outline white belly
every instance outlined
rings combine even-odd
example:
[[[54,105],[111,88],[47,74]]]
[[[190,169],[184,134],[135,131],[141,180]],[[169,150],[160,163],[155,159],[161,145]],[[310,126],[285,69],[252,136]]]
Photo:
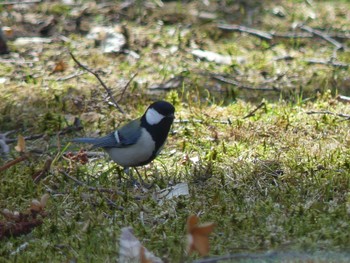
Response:
[[[142,128],[141,136],[136,144],[123,148],[107,148],[106,150],[112,160],[118,164],[124,167],[131,167],[148,160],[151,156],[155,148],[155,143],[152,138],[146,130]]]

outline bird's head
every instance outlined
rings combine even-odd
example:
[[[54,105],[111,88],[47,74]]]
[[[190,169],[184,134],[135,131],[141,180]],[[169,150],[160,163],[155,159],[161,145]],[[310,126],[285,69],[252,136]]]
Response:
[[[159,101],[152,103],[148,108],[145,113],[145,119],[148,125],[152,125],[150,126],[156,125],[165,120],[168,122],[172,123],[172,122],[174,118],[175,109],[173,105],[168,102],[164,101]]]

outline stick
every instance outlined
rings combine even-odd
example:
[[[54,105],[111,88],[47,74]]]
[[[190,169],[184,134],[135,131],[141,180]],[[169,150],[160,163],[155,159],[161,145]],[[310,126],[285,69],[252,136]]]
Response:
[[[77,65],[84,69],[95,76],[103,87],[107,93],[109,97],[112,102],[113,106],[117,108],[122,114],[126,114],[125,113],[122,109],[118,104],[114,98],[111,92],[111,91],[102,80],[97,73],[80,63],[75,57],[72,53],[72,52],[69,51],[69,53],[74,61],[75,61]]]
[[[339,46],[341,46],[340,48],[344,48],[344,46],[333,38],[344,39],[349,39],[350,35],[346,33],[334,33],[326,34],[318,30],[313,29],[307,26],[307,29],[303,29],[308,33],[292,32],[267,32],[243,26],[237,25],[219,24],[217,27],[220,29],[228,31],[236,31],[248,33],[264,39],[271,40],[275,37],[280,38],[313,38],[315,35],[321,37],[330,42],[334,45],[339,49]],[[311,29],[311,31],[306,30]]]
[[[214,257],[210,258],[206,258],[193,261],[193,263],[213,263],[220,262],[224,260],[237,259],[235,260],[248,259],[252,260],[254,259],[256,260],[257,259],[261,260],[266,259],[272,259],[275,255],[276,257],[276,253],[266,254],[257,254],[241,253],[237,253],[235,254],[231,254],[223,256]]]
[[[337,61],[328,60],[324,60],[313,58],[309,59],[307,59],[304,61],[310,64],[315,64],[328,65],[340,68],[345,68],[345,69],[349,68],[350,65],[348,64]]]
[[[60,170],[61,175],[62,174],[73,181],[79,185],[89,188],[87,189],[91,191],[105,192],[119,195],[124,196],[124,194],[123,192],[108,188],[104,188],[88,186],[87,184],[81,181],[76,178],[71,176],[66,172],[62,170]]]
[[[0,167],[0,172],[4,171],[20,162],[21,162],[29,158],[29,155],[28,154],[24,154],[24,155],[19,157],[14,160],[11,161]]]
[[[34,183],[38,183],[39,181],[45,177],[45,176],[49,171],[51,166],[52,160],[50,157],[49,159],[47,159],[44,165],[43,169],[35,173],[33,177],[33,181]]]
[[[243,26],[237,25],[219,24],[217,27],[220,29],[230,31],[236,31],[248,33],[263,39],[268,40],[272,40],[273,38],[273,36],[269,33],[259,30]]]
[[[184,124],[189,123],[204,123],[204,121],[196,119],[188,120],[190,119],[182,119],[178,120],[176,119],[175,118],[174,123],[186,123]],[[222,121],[216,120],[212,121],[215,123],[231,125],[232,123],[232,122],[228,117],[228,120],[226,121]]]
[[[38,139],[44,136],[46,134],[37,134],[39,135],[35,135],[24,137],[25,140],[33,140]],[[6,143],[10,143],[17,142],[18,139],[5,139],[5,140]]]
[[[41,0],[29,0],[28,1],[24,1],[10,2],[12,1],[4,2],[1,3],[0,1],[0,5],[10,5],[23,4],[27,4],[40,3],[43,1]]]
[[[63,77],[57,78],[56,81],[64,81],[80,76],[87,73],[83,72],[77,72],[75,73],[74,73],[70,75]]]
[[[123,97],[126,90],[129,86],[131,82],[138,74],[138,72],[136,72],[130,79],[125,86],[121,94],[120,93],[120,97],[118,101],[117,102],[119,103]]]
[[[348,120],[350,120],[350,115],[341,113],[334,113],[330,111],[310,111],[306,112],[308,115],[317,114],[332,115],[345,118]]]
[[[266,106],[265,102],[261,102],[258,106],[247,115],[244,117],[242,118],[244,119],[254,116],[256,111],[265,106]]]
[[[273,87],[272,88],[266,87],[260,87],[256,88],[242,84],[237,81],[220,76],[216,75],[214,75],[210,76],[214,79],[218,80],[222,82],[236,86],[239,88],[244,89],[251,90],[268,91],[275,91],[279,92],[280,90],[279,88]]]
[[[339,101],[343,102],[350,103],[350,97],[349,96],[339,95],[338,95],[336,99]]]
[[[332,38],[330,36],[319,30],[314,29],[308,26],[303,25],[299,27],[301,28],[301,29],[308,32],[313,34],[323,39],[332,44],[336,47],[337,51],[339,49],[343,49],[345,48],[344,45]]]

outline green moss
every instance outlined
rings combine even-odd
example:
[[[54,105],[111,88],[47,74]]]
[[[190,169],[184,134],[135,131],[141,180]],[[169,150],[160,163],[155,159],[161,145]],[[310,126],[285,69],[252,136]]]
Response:
[[[162,15],[146,13],[160,11],[141,8],[141,1],[136,12],[142,15],[142,24],[135,20],[126,20],[130,36],[129,47],[140,55],[139,60],[124,54],[102,54],[92,41],[75,32],[66,34],[73,41],[69,44],[52,43],[34,47],[39,49],[39,60],[33,60],[33,47],[18,47],[12,50],[31,63],[8,63],[0,65],[0,73],[7,81],[0,86],[0,132],[15,130],[9,137],[15,139],[19,133],[25,136],[44,134],[38,139],[26,141],[27,150],[32,152],[29,159],[12,166],[0,174],[0,208],[25,212],[31,200],[49,191],[50,197],[46,210],[48,214],[42,225],[29,234],[0,240],[0,254],[5,262],[63,262],[67,261],[114,262],[118,259],[120,229],[126,226],[132,226],[136,235],[144,246],[169,262],[189,262],[199,256],[186,256],[185,228],[187,217],[192,213],[200,214],[201,222],[215,222],[217,226],[211,237],[211,255],[222,255],[240,252],[318,250],[347,251],[350,243],[348,222],[350,202],[349,121],[334,115],[316,114],[308,115],[307,111],[327,111],[350,114],[348,105],[337,100],[337,94],[345,94],[348,80],[348,70],[329,66],[309,64],[304,61],[309,58],[329,59],[333,52],[333,46],[321,40],[305,39],[264,41],[252,36],[239,33],[216,32],[216,21],[210,22],[205,26],[194,17],[184,19],[185,12],[194,8],[194,2],[177,4],[170,10],[164,0],[167,25],[158,22]],[[146,181],[154,183],[155,187],[146,192],[130,187],[121,168],[112,163],[105,157],[91,158],[88,164],[74,162],[65,156],[66,151],[78,152],[82,145],[68,144],[71,138],[86,135],[106,134],[126,121],[140,116],[151,101],[164,98],[176,106],[176,119],[167,143],[161,155],[151,165],[138,169]],[[254,15],[252,26],[262,30],[290,31],[290,25],[297,20],[305,21],[307,13],[298,11],[305,7],[305,1],[282,1],[278,4],[289,11],[285,18],[276,18],[270,11],[276,4],[267,0],[264,12]],[[316,0],[308,10],[317,10],[318,16],[309,25],[326,29],[330,22],[335,30],[346,30],[347,25],[342,10],[349,10],[349,2],[338,1],[341,8]],[[59,80],[81,70],[71,59],[66,49],[67,44],[81,63],[98,73],[126,112],[125,116],[107,103],[106,92],[92,74],[77,75],[70,79]],[[152,197],[155,191],[180,182],[188,182],[191,195],[167,200],[161,205]],[[194,58],[190,51],[197,48],[232,56],[233,65],[222,65]],[[159,83],[181,74],[184,78],[183,86],[169,91],[149,91],[148,86]],[[210,75],[215,73],[230,78],[246,87],[278,87],[282,92],[254,91],[215,80]],[[85,17],[92,25],[103,20],[115,21],[114,10],[110,10],[113,14],[91,7]],[[65,15],[74,8],[59,4],[49,5],[42,3],[34,9],[44,14]],[[89,190],[87,186],[78,184],[61,174],[62,169],[88,186],[118,190],[119,194]],[[35,185],[32,177],[42,170],[48,157],[54,160],[45,178]],[[63,60],[68,66],[64,72],[51,73],[56,60]],[[13,142],[7,159],[0,159],[0,166],[18,157]],[[84,131],[66,129],[73,124],[75,116],[81,118]],[[350,61],[347,52],[338,51],[337,59],[345,63]],[[266,103],[249,118],[244,118],[262,101]],[[125,85],[136,71],[137,76],[121,97]],[[211,8],[224,18],[226,14],[212,3]],[[294,56],[293,60],[275,60],[285,54]],[[230,14],[238,8],[232,2]],[[17,248],[27,243],[26,247],[16,253]],[[65,28],[61,20],[57,29]],[[189,20],[192,27],[181,24]],[[0,221],[6,220],[0,214]],[[238,17],[244,16],[245,9]],[[58,135],[63,129],[66,133]]]

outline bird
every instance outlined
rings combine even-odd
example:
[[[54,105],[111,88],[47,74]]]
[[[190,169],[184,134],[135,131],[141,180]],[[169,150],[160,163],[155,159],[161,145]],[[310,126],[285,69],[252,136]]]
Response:
[[[166,101],[161,100],[155,102],[150,105],[142,116],[136,119],[131,121],[120,128],[103,137],[95,138],[73,138],[71,142],[92,144],[92,148],[100,148],[104,149],[112,160],[119,165],[123,167],[126,172],[131,167],[143,166],[153,161],[159,154],[164,146],[169,133],[170,129],[175,117],[175,109],[173,105]]]

